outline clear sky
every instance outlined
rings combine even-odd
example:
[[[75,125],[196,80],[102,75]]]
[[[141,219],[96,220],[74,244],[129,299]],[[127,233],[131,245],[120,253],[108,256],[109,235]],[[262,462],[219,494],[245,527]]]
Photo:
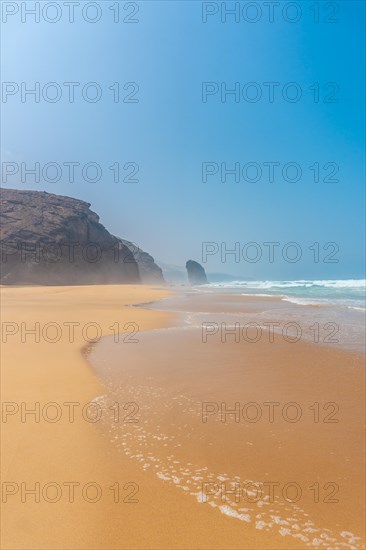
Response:
[[[24,5],[30,9],[36,2],[2,2],[2,79],[6,86],[2,98],[2,152],[3,172],[18,168],[18,173],[1,180],[4,187],[42,190],[88,200],[110,232],[133,241],[164,263],[182,265],[189,259],[202,260],[202,242],[217,242],[219,251],[239,244],[242,254],[238,263],[232,254],[224,264],[218,252],[207,258],[206,270],[260,278],[363,278],[364,216],[364,1],[321,2],[300,1],[287,8],[288,2],[270,3],[275,11],[272,23],[267,2],[239,2],[240,12],[232,15],[221,12],[221,2],[161,1],[119,2],[119,23],[114,23],[117,2],[105,0],[81,13],[87,1],[75,6],[74,23],[69,22],[69,9],[61,0],[58,13],[52,6],[35,23],[33,15],[24,13]],[[42,169],[50,161],[63,167],[59,181],[51,182],[54,172],[36,182],[33,176],[21,173],[21,162],[30,168],[38,161]],[[281,252],[287,242],[297,242],[303,252],[300,262],[283,261]],[[81,167],[90,162],[98,163],[103,171],[100,181],[92,182],[82,176]],[[100,100],[92,103],[82,97],[81,88],[94,81],[103,92]],[[21,101],[22,81],[28,89],[40,83],[40,102],[28,95]],[[258,263],[248,261],[254,250],[244,249],[247,242],[257,242],[263,254]],[[328,241],[338,244],[337,264],[322,261],[334,248],[321,249]],[[221,163],[240,169],[239,180],[221,170]],[[269,262],[266,242],[278,242],[274,262]],[[69,89],[64,82],[78,82],[73,103],[69,101]],[[121,181],[138,164],[137,182]],[[307,247],[318,241],[321,262],[314,262],[314,252]],[[111,166],[118,162],[123,176],[115,183]],[[73,183],[70,179],[67,162],[78,162]],[[212,163],[204,169],[215,173],[202,179],[202,163]],[[120,83],[120,101],[114,103],[116,88],[115,82]],[[59,102],[50,101],[59,88],[62,94]],[[92,99],[95,88],[87,86],[85,94]],[[269,163],[273,163],[274,179],[269,181]],[[227,88],[241,93],[220,96]],[[123,97],[139,100],[135,102],[122,102]],[[54,81],[60,88],[43,86]],[[228,11],[236,2],[225,2]],[[301,178],[294,182],[300,166]],[[86,21],[100,16],[96,23]]]

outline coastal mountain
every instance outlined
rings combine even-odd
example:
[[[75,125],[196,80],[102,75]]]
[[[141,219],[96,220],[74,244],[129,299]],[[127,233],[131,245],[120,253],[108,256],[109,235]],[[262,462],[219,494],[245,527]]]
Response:
[[[187,283],[187,274],[186,270],[183,266],[179,266],[166,263],[158,258],[158,265],[162,268],[165,280],[168,284],[173,285],[183,285]]]
[[[90,204],[78,199],[37,191],[6,189],[0,189],[0,211],[1,215],[0,238],[0,280],[2,284],[13,285],[54,285],[144,283],[150,272],[152,276],[157,276],[159,269],[150,256],[139,249],[135,252],[129,245],[130,243],[114,236],[99,222],[99,216],[90,209]],[[162,277],[155,282],[163,282]]]
[[[153,257],[149,254],[140,249],[136,244],[129,241],[123,239],[119,239],[123,246],[126,246],[131,252],[138,265],[139,269],[140,276],[143,283],[150,284],[150,283],[157,284],[164,284],[165,282],[162,269],[156,264]]]

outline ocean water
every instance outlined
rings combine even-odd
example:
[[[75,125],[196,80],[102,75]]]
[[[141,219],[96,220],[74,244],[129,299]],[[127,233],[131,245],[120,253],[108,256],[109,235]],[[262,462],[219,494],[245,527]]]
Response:
[[[244,295],[271,296],[279,296],[285,301],[291,302],[300,305],[333,305],[338,307],[351,309],[362,312],[366,310],[366,279],[346,279],[344,280],[295,280],[271,281],[267,280],[261,281],[235,281],[219,283],[212,283],[200,288],[213,291],[217,290]]]
[[[153,308],[178,312],[184,315],[184,325],[199,328],[204,322],[221,323],[234,327],[236,323],[255,323],[260,324],[281,321],[284,325],[288,322],[297,323],[302,339],[319,342],[314,333],[315,329],[324,332],[320,341],[331,346],[366,353],[366,312],[365,295],[366,281],[363,279],[349,280],[320,280],[242,281],[220,282],[187,288],[182,293],[180,288],[177,294],[160,302]],[[258,297],[258,300],[245,301],[246,297]]]

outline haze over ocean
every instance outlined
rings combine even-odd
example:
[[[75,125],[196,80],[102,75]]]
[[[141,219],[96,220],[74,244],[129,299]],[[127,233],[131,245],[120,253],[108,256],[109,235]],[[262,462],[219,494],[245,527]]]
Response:
[[[70,25],[65,5],[56,25],[28,14],[6,14],[2,40],[7,46],[7,55],[2,60],[2,81],[19,84],[19,89],[8,87],[2,105],[2,160],[7,164],[1,181],[4,187],[41,190],[87,200],[113,234],[132,240],[162,262],[182,266],[189,257],[202,262],[202,243],[217,243],[218,251],[206,257],[205,270],[262,279],[355,279],[363,277],[364,219],[363,209],[364,115],[364,74],[356,69],[364,65],[364,1],[339,1],[336,14],[323,3],[300,2],[301,16],[292,8],[276,7],[273,23],[265,3],[259,3],[261,10],[223,16],[219,2],[138,2],[139,10],[121,9],[119,24],[114,22],[115,11],[106,9],[98,22],[89,23],[76,8],[74,22]],[[103,94],[98,102],[88,101],[81,95],[86,83],[95,82]],[[288,242],[298,243],[302,256],[296,263],[283,258]],[[93,167],[85,178],[81,168],[91,161],[102,169],[102,177],[93,183]],[[250,262],[242,252],[247,243],[257,243],[262,256],[254,262],[255,249],[249,250]],[[279,243],[273,262],[269,261],[267,242]],[[50,162],[62,167],[61,176],[51,167],[45,178],[41,169]],[[25,172],[37,163],[40,167],[40,178]],[[69,102],[70,82],[76,83],[74,103]],[[39,102],[25,90],[35,89],[39,82]],[[239,257],[224,252],[239,246]],[[70,178],[71,162],[77,163],[74,178]],[[332,251],[337,262],[324,261]],[[61,97],[55,102],[44,99],[55,97],[61,89]],[[120,164],[121,176],[116,180],[116,163]],[[314,247],[318,246],[319,260],[314,261]],[[44,88],[50,82],[57,83],[58,88]],[[115,103],[118,83],[121,101]],[[88,18],[97,17],[91,7]],[[56,17],[51,7],[47,17]],[[235,3],[227,2],[228,13]],[[91,99],[96,89],[89,87]],[[130,24],[121,18],[137,21]]]

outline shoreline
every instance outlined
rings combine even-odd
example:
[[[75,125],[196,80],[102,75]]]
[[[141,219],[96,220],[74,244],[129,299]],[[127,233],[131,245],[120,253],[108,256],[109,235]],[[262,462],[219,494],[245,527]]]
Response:
[[[306,547],[362,548],[363,520],[355,500],[362,501],[362,455],[359,448],[362,440],[361,414],[356,420],[350,407],[352,400],[358,413],[364,406],[362,363],[364,356],[358,352],[302,341],[293,345],[279,341],[271,343],[257,342],[255,346],[243,343],[213,341],[205,345],[203,357],[198,325],[186,325],[184,311],[197,311],[198,319],[202,318],[202,297],[193,292],[189,298],[178,294],[154,305],[154,309],[179,313],[178,325],[144,334],[138,347],[127,350],[127,364],[120,370],[120,353],[105,339],[89,358],[100,376],[109,382],[110,398],[117,400],[128,394],[138,397],[143,406],[146,426],[138,426],[134,433],[123,433],[116,424],[106,422],[103,431],[105,437],[122,453],[141,463],[142,469],[159,478],[162,483],[191,498],[193,507],[198,501],[218,522],[222,514],[230,519],[232,526],[221,535],[223,540],[230,541],[230,530],[236,522],[242,525],[243,537],[255,527],[254,544],[262,548],[277,548],[283,538],[288,548],[297,548],[298,540]],[[324,478],[323,486],[333,487],[343,495],[338,504],[314,504],[306,493],[298,506],[279,501],[272,503],[273,509],[267,511],[265,499],[260,499],[259,504],[238,503],[225,494],[249,480],[259,480],[261,484],[277,478],[284,485],[290,472],[292,481],[297,479],[303,492]],[[295,402],[308,417],[298,425],[291,422],[253,423],[249,420],[221,424],[219,406],[224,399],[230,411],[240,402],[242,410],[247,403],[282,402]],[[342,418],[335,424],[325,424],[309,417],[309,411],[315,403],[328,406],[338,399]],[[211,307],[211,318],[215,311],[221,320],[223,303],[228,297],[216,295]],[[208,414],[209,424],[202,424],[200,405],[204,400],[217,411]],[[251,314],[262,310],[254,297],[241,302],[249,307]],[[205,504],[202,485],[210,483],[209,503]],[[336,461],[331,457],[342,452],[342,444],[347,448],[346,463],[340,455]],[[298,454],[303,458],[303,471],[299,472],[296,468]],[[236,456],[246,457],[250,451],[251,460],[237,461]],[[274,464],[268,465],[268,453],[273,453]],[[237,297],[229,296],[229,303],[237,305]],[[218,488],[223,482],[228,484],[223,494]],[[99,362],[108,359],[108,372]],[[349,434],[349,422],[354,425],[355,433]],[[306,443],[317,448],[305,452]],[[360,475],[351,473],[357,463]],[[301,362],[301,366],[292,364],[292,357]],[[241,355],[244,351],[248,360],[243,364]],[[278,450],[271,446],[281,440]],[[249,393],[240,391],[241,387],[250,389]],[[275,438],[266,444],[269,435]],[[273,298],[269,301],[273,304],[279,299]],[[174,428],[169,427],[173,417]],[[164,359],[160,353],[164,347]]]
[[[14,401],[31,401],[30,396],[36,396],[40,402],[72,400],[99,404],[104,412],[101,422],[91,423],[79,418],[72,424],[62,419],[57,423],[20,423],[18,415],[10,415],[3,427],[3,446],[10,458],[3,471],[3,479],[44,485],[52,481],[62,486],[64,480],[78,482],[82,486],[93,481],[103,487],[103,499],[93,504],[79,498],[71,505],[64,496],[59,502],[32,503],[30,495],[23,504],[20,500],[20,491],[3,506],[3,545],[10,549],[102,549],[220,549],[305,548],[302,540],[269,531],[245,520],[236,521],[226,507],[219,514],[214,508],[215,502],[205,505],[181,491],[168,478],[169,472],[160,471],[163,477],[154,475],[137,460],[123,450],[122,442],[137,440],[146,422],[149,427],[155,415],[169,409],[172,397],[189,392],[196,401],[206,393],[207,373],[198,373],[193,362],[184,365],[184,348],[177,347],[167,372],[161,360],[169,347],[164,339],[158,343],[158,356],[144,349],[144,341],[159,336],[159,331],[166,328],[176,330],[177,313],[164,309],[170,299],[175,300],[180,293],[172,294],[171,289],[124,285],[113,287],[98,287],[100,294],[96,297],[96,287],[56,287],[11,289],[7,293],[7,320],[35,320],[47,322],[57,317],[59,322],[88,321],[98,319],[104,331],[117,318],[122,322],[139,321],[139,346],[128,346],[121,340],[111,343],[114,355],[119,351],[118,389],[109,376],[113,377],[113,358],[103,355],[110,342],[105,334],[97,344],[66,343],[58,357],[53,346],[47,343],[3,346],[3,353],[13,348],[15,355],[11,368],[7,359],[8,392]],[[227,454],[235,456],[236,439],[240,433],[227,424],[222,426],[216,420],[207,424],[208,428],[204,441],[209,437],[213,443],[206,457],[214,471],[228,473]],[[118,411],[125,415],[124,405],[136,400],[140,403],[141,415],[139,423],[111,422],[110,414],[115,403],[123,405]],[[181,448],[180,462],[199,461],[207,446],[195,437]],[[179,408],[174,411],[175,428],[168,428],[172,418],[159,417],[162,431],[167,429],[169,438],[188,430],[181,424]],[[231,399],[238,384],[229,385],[216,369],[217,388],[225,388],[227,399]],[[115,503],[110,488],[118,482],[123,501]],[[93,357],[99,354],[107,375],[96,372]],[[188,424],[195,430],[202,430],[202,423],[191,416]],[[164,392],[156,395],[151,409],[151,388],[163,387]],[[262,437],[268,432],[264,427],[251,431],[251,436]],[[142,353],[143,365],[131,359],[134,352]],[[151,437],[151,441],[159,443],[153,452],[163,450],[165,443]],[[138,503],[130,502],[132,492],[138,486]],[[225,443],[227,451],[215,448],[215,441]],[[209,398],[219,400],[221,396],[214,393],[215,382]],[[353,548],[346,536],[343,548]],[[31,377],[24,366],[33,366]],[[260,455],[253,458],[253,464],[260,462]],[[109,330],[109,340],[117,334]],[[266,352],[261,345],[254,348],[259,351]],[[246,446],[244,457],[252,447]],[[184,372],[178,370],[183,362]],[[121,309],[118,299],[125,304]],[[151,436],[160,435],[151,430]],[[249,512],[239,512],[244,517]]]
[[[275,339],[281,333],[288,332],[288,336],[281,334],[291,343],[305,341],[333,349],[345,350],[366,355],[365,321],[359,312],[339,311],[338,307],[331,305],[321,305],[299,304],[285,300],[279,295],[269,295],[237,294],[224,290],[217,292],[200,291],[197,287],[195,291],[183,290],[165,298],[157,304],[146,304],[155,311],[168,311],[175,314],[182,325],[194,326],[199,327],[212,320],[214,325],[229,328],[238,327],[238,331],[242,332],[246,325],[252,324],[261,333],[266,331],[271,333],[271,338]],[[252,340],[248,334],[248,341]],[[236,339],[243,337],[238,335]]]

